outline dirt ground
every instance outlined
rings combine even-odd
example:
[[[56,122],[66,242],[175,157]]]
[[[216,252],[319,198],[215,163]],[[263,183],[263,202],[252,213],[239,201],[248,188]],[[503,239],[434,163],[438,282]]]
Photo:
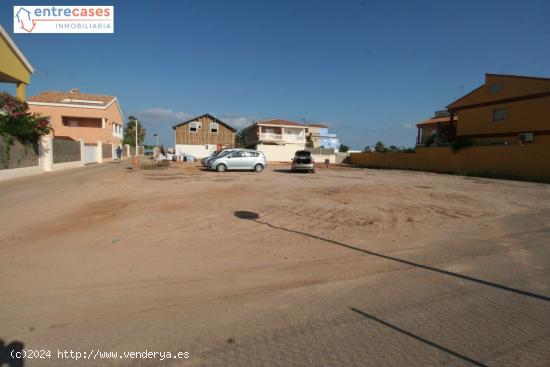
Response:
[[[130,170],[128,163],[109,163],[0,183],[0,292],[0,343],[22,342],[24,350],[51,350],[52,358],[25,360],[26,365],[239,365],[546,365],[550,358],[550,185],[413,172],[335,167],[318,169],[316,174],[293,174],[284,165],[273,165],[263,172],[207,172],[192,164],[175,164],[164,170]],[[152,351],[189,352],[189,359],[125,358],[97,359],[97,351]],[[58,359],[58,350],[85,352],[96,359]]]

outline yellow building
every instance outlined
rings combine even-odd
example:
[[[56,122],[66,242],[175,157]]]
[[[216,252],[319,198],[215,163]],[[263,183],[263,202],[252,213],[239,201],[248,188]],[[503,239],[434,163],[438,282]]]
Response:
[[[5,29],[0,24],[0,82],[16,84],[16,96],[21,100],[25,100],[25,88],[30,82],[31,75],[34,71],[32,66],[13,41]]]
[[[550,78],[528,77],[522,76],[491,74],[486,74],[485,83],[481,86],[452,103],[447,108],[451,115],[450,119],[458,118],[456,138],[470,138],[475,145],[507,145],[530,144],[550,144]]]

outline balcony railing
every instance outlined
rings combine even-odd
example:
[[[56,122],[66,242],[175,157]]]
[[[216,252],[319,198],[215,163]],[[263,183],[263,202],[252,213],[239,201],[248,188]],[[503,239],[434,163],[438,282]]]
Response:
[[[263,140],[271,140],[282,141],[283,139],[283,138],[282,134],[268,133],[261,133],[260,135],[260,139]]]
[[[305,142],[305,138],[303,135],[289,134],[264,133],[260,133],[260,137],[259,135],[260,140],[265,141],[285,142]]]

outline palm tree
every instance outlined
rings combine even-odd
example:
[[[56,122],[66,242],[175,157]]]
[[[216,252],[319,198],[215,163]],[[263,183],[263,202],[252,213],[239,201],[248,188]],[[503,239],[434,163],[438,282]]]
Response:
[[[237,133],[235,137],[236,143],[237,146],[243,148],[241,147],[245,147],[246,143],[246,136],[247,132],[245,128],[244,128],[237,132]]]
[[[124,129],[124,136],[123,140],[124,144],[130,144],[130,146],[135,146],[135,128],[137,123],[138,135],[138,145],[140,145],[144,142],[146,132],[141,123],[137,118],[133,116],[129,116],[128,121]]]

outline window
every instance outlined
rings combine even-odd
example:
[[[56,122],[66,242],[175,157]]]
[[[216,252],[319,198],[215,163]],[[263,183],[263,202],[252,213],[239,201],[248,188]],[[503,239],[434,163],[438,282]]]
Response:
[[[213,133],[218,133],[218,123],[214,122],[211,122],[210,125],[210,132]]]
[[[189,131],[192,132],[196,132],[197,130],[197,122],[190,122],[189,125]]]
[[[230,156],[233,158],[238,158],[243,157],[243,152],[241,151],[237,151],[233,152]]]
[[[490,90],[491,94],[497,94],[502,88],[501,84],[497,82],[490,84]]]
[[[493,122],[497,122],[502,121],[506,119],[506,109],[504,108],[502,109],[494,109],[493,112]]]

